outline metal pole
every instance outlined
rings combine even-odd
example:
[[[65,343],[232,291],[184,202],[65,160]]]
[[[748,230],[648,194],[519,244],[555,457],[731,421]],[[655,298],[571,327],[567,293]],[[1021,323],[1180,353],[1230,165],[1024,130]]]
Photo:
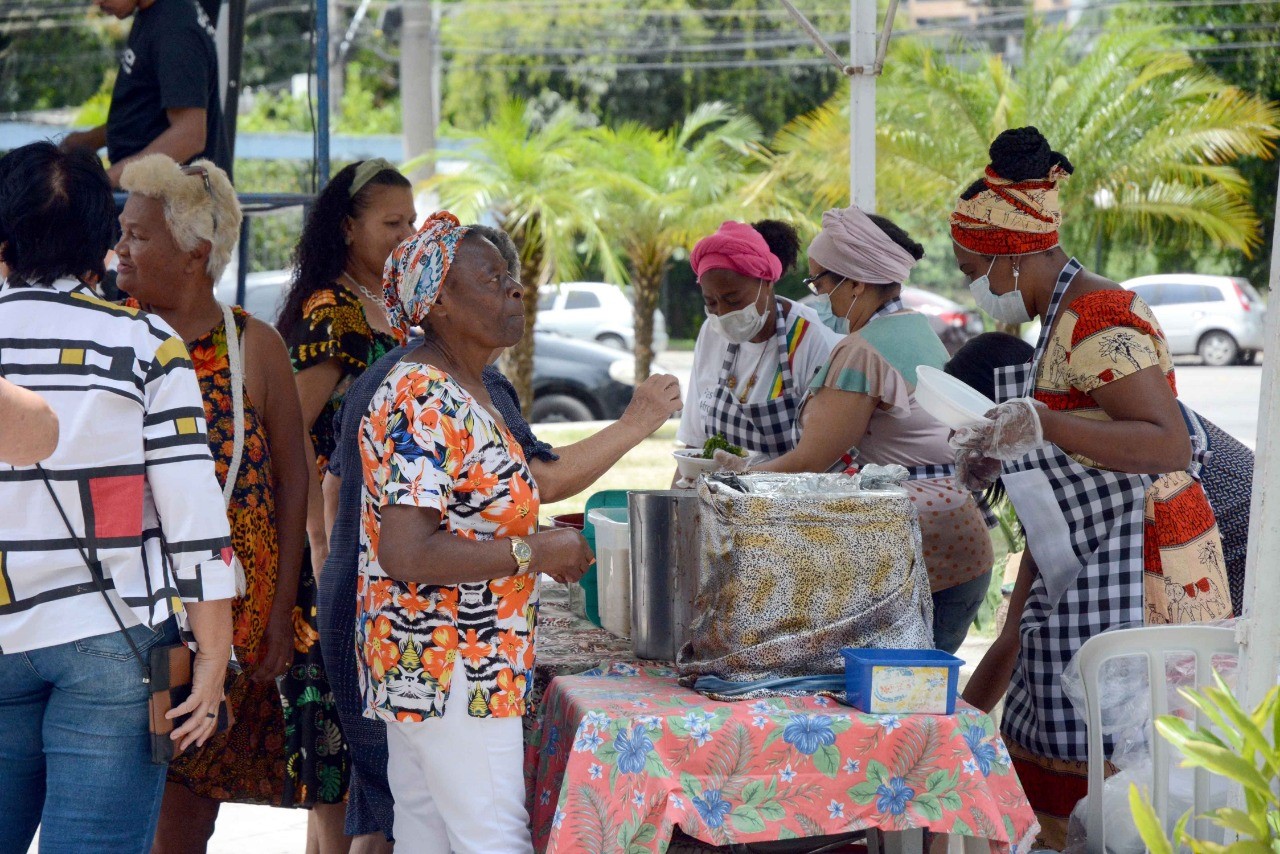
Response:
[[[852,202],[867,212],[875,212],[875,174],[876,170],[875,131],[876,116],[875,111],[876,82],[875,63],[877,50],[876,37],[877,0],[851,0],[851,66],[855,73],[851,76],[850,121],[850,193]]]
[[[246,298],[246,284],[250,259],[252,217],[248,215],[243,217],[238,246],[237,272],[235,299],[237,305],[243,306]]]
[[[329,149],[330,138],[329,29],[327,0],[318,0],[315,5],[316,10],[315,23],[315,51],[317,102],[317,174],[318,185],[317,190],[328,182],[330,172]]]
[[[247,0],[231,0],[224,7],[223,13],[227,19],[227,33],[228,31],[226,74],[223,105],[223,115],[231,164],[234,164],[235,149],[238,119],[238,107],[241,88],[241,77],[243,62],[243,49],[247,7]],[[222,22],[220,17],[219,29],[221,32]]]
[[[1273,566],[1280,553],[1280,394],[1280,303],[1274,297],[1280,290],[1280,197],[1278,193],[1270,272],[1263,371],[1244,596],[1244,621],[1236,633],[1241,645],[1239,693],[1248,711],[1257,706],[1276,681],[1280,652],[1280,623],[1270,611],[1280,599],[1280,576]]]

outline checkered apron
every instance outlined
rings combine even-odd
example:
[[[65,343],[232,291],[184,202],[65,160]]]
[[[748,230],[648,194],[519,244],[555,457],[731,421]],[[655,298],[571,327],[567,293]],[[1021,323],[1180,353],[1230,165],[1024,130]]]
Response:
[[[1056,446],[1049,445],[1003,466],[1002,480],[1021,521],[1040,572],[1031,589],[1020,626],[1021,654],[1005,700],[1003,728],[1016,741],[1039,755],[1082,762],[1087,759],[1086,727],[1061,689],[1060,676],[1085,640],[1109,629],[1144,622],[1143,547],[1145,494],[1154,477],[1101,470],[1081,465]],[[999,403],[1017,396],[1032,397],[1037,373],[1064,293],[1082,266],[1073,258],[1060,273],[1032,362],[996,371],[996,395]]]
[[[786,322],[780,301],[775,301],[776,321],[774,338],[778,352],[778,369],[782,377],[781,394],[776,398],[760,403],[746,404],[739,401],[728,385],[739,350],[738,343],[729,343],[717,387],[708,412],[708,435],[723,434],[728,441],[752,453],[762,454],[771,458],[783,455],[794,448],[793,430],[799,403],[794,387],[788,351]]]

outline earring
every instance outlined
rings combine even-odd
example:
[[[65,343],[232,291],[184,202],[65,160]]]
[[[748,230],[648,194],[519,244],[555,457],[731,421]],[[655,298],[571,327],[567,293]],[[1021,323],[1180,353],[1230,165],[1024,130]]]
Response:
[[[1014,290],[1017,291],[1019,288],[1020,264],[1020,259],[1015,259],[1013,263],[1012,271],[1015,282],[1015,286]]]

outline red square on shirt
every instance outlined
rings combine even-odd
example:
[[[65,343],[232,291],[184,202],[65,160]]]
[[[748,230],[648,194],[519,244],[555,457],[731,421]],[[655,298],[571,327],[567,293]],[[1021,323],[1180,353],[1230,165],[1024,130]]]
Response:
[[[95,523],[94,536],[99,539],[120,538],[135,538],[141,536],[142,531],[144,475],[138,475],[92,478],[89,485]]]

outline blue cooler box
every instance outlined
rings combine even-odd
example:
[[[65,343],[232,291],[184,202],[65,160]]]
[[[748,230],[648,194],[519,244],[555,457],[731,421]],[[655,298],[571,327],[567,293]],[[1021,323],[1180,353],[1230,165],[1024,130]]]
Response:
[[[859,649],[845,648],[840,651],[846,662],[846,687],[848,703],[863,712],[874,714],[953,714],[957,694],[958,672],[963,660],[943,651],[922,649]]]

